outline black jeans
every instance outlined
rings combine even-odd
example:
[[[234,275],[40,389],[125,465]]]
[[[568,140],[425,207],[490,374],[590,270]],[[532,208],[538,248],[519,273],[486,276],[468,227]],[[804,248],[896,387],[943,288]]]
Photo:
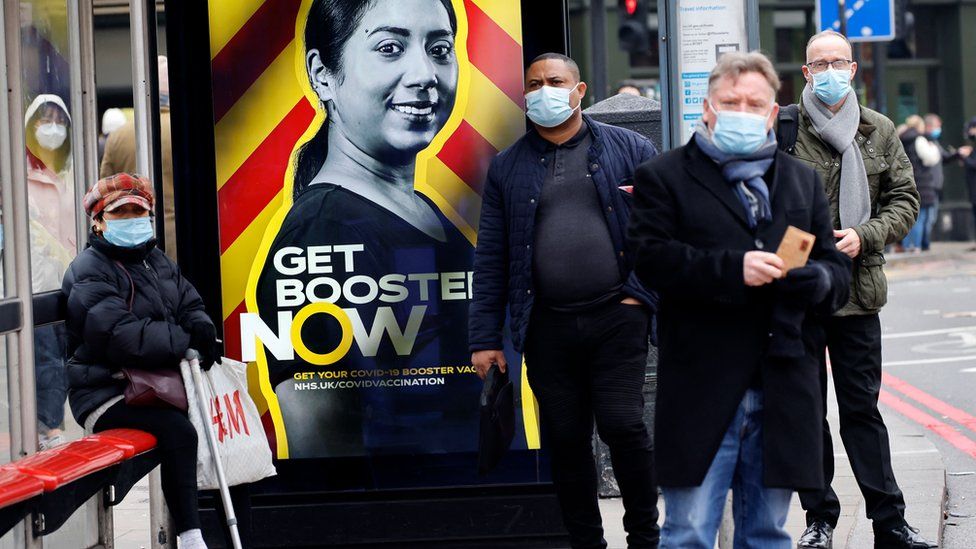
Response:
[[[196,473],[198,435],[186,414],[175,409],[137,407],[127,406],[123,400],[109,408],[96,422],[94,432],[117,428],[133,428],[151,433],[156,437],[161,463],[161,486],[167,504],[175,522],[177,534],[200,527]]]
[[[858,485],[865,500],[866,516],[874,522],[875,528],[890,529],[905,524],[904,514],[905,504],[902,493],[897,485],[892,468],[888,433],[878,407],[882,370],[881,333],[879,316],[875,314],[827,318],[824,324],[840,418],[840,433]],[[826,487],[821,491],[800,492],[801,504],[805,511],[808,524],[821,519],[836,527],[841,510],[839,501],[831,486],[834,473],[833,445],[828,423],[824,417],[824,436],[823,457]],[[825,411],[827,394],[826,364],[825,357],[821,354],[821,381]]]
[[[657,547],[659,536],[656,487],[651,440],[643,420],[643,386],[647,355],[649,315],[643,306],[621,304],[617,300],[589,311],[574,313],[557,312],[538,307],[532,312],[525,349],[526,370],[529,382],[539,402],[544,437],[551,450],[553,478],[563,517],[574,549],[606,548],[598,502],[598,485],[592,440],[594,417],[600,438],[607,444],[625,508],[624,522],[629,549]]]

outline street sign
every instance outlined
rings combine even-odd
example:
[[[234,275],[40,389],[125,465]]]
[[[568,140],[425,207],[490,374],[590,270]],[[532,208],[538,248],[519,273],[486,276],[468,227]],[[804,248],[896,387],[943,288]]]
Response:
[[[895,38],[895,21],[894,0],[845,0],[845,10],[847,18],[847,36],[852,42],[867,41],[888,41]],[[817,0],[816,7],[816,20],[820,31],[831,29],[839,32],[841,28],[839,14],[839,2],[835,0]]]

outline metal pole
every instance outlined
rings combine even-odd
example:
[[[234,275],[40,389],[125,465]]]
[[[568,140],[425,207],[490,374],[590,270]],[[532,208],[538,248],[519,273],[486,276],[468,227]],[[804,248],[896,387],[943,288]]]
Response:
[[[72,126],[72,146],[75,180],[75,203],[81,205],[81,199],[98,177],[97,139],[99,134],[96,102],[92,0],[77,0],[68,4],[68,27],[70,47],[71,87],[70,103],[75,122]],[[86,216],[77,215],[77,243],[79,252],[83,249],[87,238],[89,224]]]
[[[591,46],[592,66],[591,70],[593,98],[594,102],[601,101],[607,97],[609,88],[607,72],[608,56],[606,25],[606,7],[605,0],[591,0]]]
[[[7,387],[11,397],[19,400],[17,424],[11,424],[11,458],[16,459],[35,453],[37,446],[36,405],[33,363],[33,322],[32,307],[27,306],[32,295],[30,260],[29,216],[26,177],[24,127],[20,119],[24,110],[22,72],[20,0],[3,0],[4,50],[6,85],[5,118],[10,136],[6,141],[2,174],[5,180],[3,186],[3,224],[7,229],[4,244],[5,292],[21,299],[24,304],[21,329],[8,338],[9,349],[7,366],[12,384]],[[41,540],[34,538],[30,521],[25,521],[23,531],[24,540],[23,547],[30,549],[41,547]]]
[[[876,42],[872,44],[874,64],[874,71],[876,110],[886,115],[888,108],[887,102],[886,75],[886,68],[888,53],[888,42]]]
[[[132,61],[134,118],[136,143],[136,171],[153,181],[154,177],[154,154],[150,105],[155,109],[157,104],[149,102],[152,95],[152,78],[149,74],[150,67],[155,67],[155,60],[149,60],[150,50],[147,43],[150,36],[154,36],[148,29],[149,21],[147,4],[144,0],[129,0]],[[160,473],[158,467],[149,475],[151,544],[152,549],[168,549],[176,547],[175,530],[162,493]]]
[[[758,0],[747,0],[746,5],[746,25],[747,47],[749,51],[759,50],[761,47],[760,40],[761,36],[760,29],[760,18]]]
[[[846,9],[845,0],[838,0],[838,14],[840,26],[839,31],[841,35],[847,36],[847,24]]]
[[[152,146],[150,102],[151,82],[147,72],[156,64],[149,59],[149,50],[147,46],[148,22],[147,8],[144,0],[130,0],[130,31],[132,58],[133,95],[136,149],[136,171],[147,178],[153,178],[154,152]]]
[[[679,110],[674,99],[677,86],[678,47],[679,41],[674,39],[677,27],[676,7],[673,0],[658,0],[658,20],[659,36],[661,43],[659,51],[662,129],[662,150],[669,150],[675,146],[676,136],[680,136],[680,121],[676,120]]]

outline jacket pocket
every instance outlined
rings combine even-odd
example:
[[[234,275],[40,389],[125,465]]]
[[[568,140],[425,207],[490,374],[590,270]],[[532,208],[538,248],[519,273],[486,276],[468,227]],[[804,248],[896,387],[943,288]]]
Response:
[[[862,157],[865,167],[865,171],[868,179],[869,193],[872,203],[876,202],[880,188],[880,181],[883,174],[889,169],[889,163],[885,156],[876,152],[866,153],[862,148]],[[872,150],[874,145],[871,145]]]
[[[884,271],[885,257],[880,253],[871,253],[861,257],[857,264],[853,279],[853,299],[863,308],[869,310],[878,310],[886,304],[888,285]]]

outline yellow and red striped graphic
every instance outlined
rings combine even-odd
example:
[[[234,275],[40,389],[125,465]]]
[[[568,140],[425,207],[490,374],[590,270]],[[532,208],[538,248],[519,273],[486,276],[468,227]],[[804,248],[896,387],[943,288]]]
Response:
[[[293,163],[296,148],[312,136],[326,117],[308,84],[304,62],[303,25],[312,0],[211,0],[209,6],[221,261],[222,299],[226,350],[231,357],[240,358],[240,314],[254,310],[252,274],[260,273],[269,246],[290,204]],[[475,242],[483,182],[490,159],[524,133],[520,0],[452,0],[458,17],[457,53],[460,67],[457,100],[450,120],[428,149],[418,155],[415,188],[432,200],[471,242]],[[249,385],[255,389],[264,383],[266,391],[251,390],[268,432],[281,439],[280,421],[275,421],[276,401],[260,369],[251,363],[248,373]],[[535,403],[523,375],[523,408],[528,448],[539,448]],[[279,457],[287,457],[287,444],[277,443]]]

